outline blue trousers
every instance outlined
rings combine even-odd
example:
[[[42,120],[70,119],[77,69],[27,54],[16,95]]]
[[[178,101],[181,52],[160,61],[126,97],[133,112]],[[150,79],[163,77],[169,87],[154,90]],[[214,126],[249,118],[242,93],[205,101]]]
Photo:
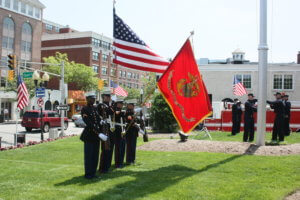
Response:
[[[99,148],[100,144],[99,141],[95,141],[97,142],[84,142],[84,158],[85,176],[87,178],[91,178],[95,175],[97,168],[99,157]]]

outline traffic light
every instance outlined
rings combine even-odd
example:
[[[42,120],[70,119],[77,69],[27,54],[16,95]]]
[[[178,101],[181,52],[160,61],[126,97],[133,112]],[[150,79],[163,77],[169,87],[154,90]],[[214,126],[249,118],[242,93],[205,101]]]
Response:
[[[8,70],[8,78],[6,78],[10,81],[12,81],[14,78],[14,70]]]
[[[8,65],[9,69],[14,70],[16,69],[17,65],[17,59],[15,54],[9,54],[8,57]]]

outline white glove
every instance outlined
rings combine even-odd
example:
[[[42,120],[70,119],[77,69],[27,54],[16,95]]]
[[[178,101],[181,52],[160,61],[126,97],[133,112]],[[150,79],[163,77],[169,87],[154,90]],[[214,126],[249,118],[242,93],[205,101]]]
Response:
[[[140,129],[139,132],[140,133],[143,135],[145,135],[145,132],[144,131]]]
[[[105,120],[101,120],[100,123],[100,125],[102,125],[106,124],[106,121]]]
[[[107,141],[108,138],[105,134],[101,133],[98,135],[101,140],[103,141]]]

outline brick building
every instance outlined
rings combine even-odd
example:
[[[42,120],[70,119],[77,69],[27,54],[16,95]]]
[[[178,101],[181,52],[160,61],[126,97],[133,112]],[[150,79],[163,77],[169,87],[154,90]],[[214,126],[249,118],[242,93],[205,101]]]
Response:
[[[110,79],[118,83],[119,85],[137,89],[142,87],[141,78],[146,73],[141,71],[126,68],[112,63],[112,58],[113,54],[112,47],[112,39],[103,35],[88,31],[89,32],[79,32],[69,28],[64,27],[59,30],[60,33],[56,34],[44,34],[42,37],[42,49],[41,53],[42,57],[46,57],[55,55],[55,52],[67,53],[69,60],[84,64],[93,68],[93,70],[97,73],[99,78],[105,80],[107,85]]]
[[[146,75],[146,73],[142,71],[126,68],[112,63],[113,54],[112,45],[112,39],[108,37],[90,31],[84,32],[80,32],[67,27],[52,23],[48,21],[44,21],[43,29],[45,32],[42,37],[42,43],[41,56],[46,57],[53,56],[56,52],[65,53],[67,54],[70,61],[84,64],[93,68],[94,72],[97,74],[98,78],[104,80],[105,85],[106,87],[111,80],[123,87],[135,88],[137,89],[142,88],[142,77]],[[80,93],[74,84],[68,84],[69,89],[68,94],[69,98],[68,103],[70,107],[69,117],[74,113],[78,112],[85,103],[85,100],[81,90]]]
[[[2,116],[4,109],[7,114],[6,118],[8,119],[15,118],[13,110],[17,107],[15,102],[16,94],[13,92],[3,92],[7,84],[7,74],[8,69],[7,64],[7,55],[12,53],[16,54],[19,60],[23,60],[36,62],[40,62],[41,58],[41,47],[42,25],[43,10],[45,7],[40,1],[36,0],[0,0],[0,53],[1,57],[0,68],[1,79],[0,80],[0,109]]]

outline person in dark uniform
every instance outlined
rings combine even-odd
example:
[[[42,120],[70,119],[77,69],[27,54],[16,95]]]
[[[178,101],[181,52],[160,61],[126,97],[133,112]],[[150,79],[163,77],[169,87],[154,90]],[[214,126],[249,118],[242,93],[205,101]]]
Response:
[[[99,169],[100,173],[107,173],[111,167],[112,157],[114,146],[114,140],[115,140],[113,132],[111,132],[110,127],[111,129],[110,124],[107,119],[112,118],[112,117],[114,113],[113,106],[111,100],[111,94],[109,90],[102,92],[102,99],[103,103],[98,104],[97,108],[99,113],[101,116],[106,122],[103,126],[103,132],[108,136],[108,140],[106,141],[102,141],[101,144],[100,166]]]
[[[126,144],[125,138],[122,134],[122,130],[125,130],[125,127],[121,127],[120,125],[115,125],[115,129],[114,133],[115,137],[115,153],[114,151],[115,159],[115,167],[118,168],[122,168],[123,166],[124,159],[125,153],[125,142]],[[123,99],[120,98],[116,100],[116,101],[114,109],[115,111],[115,122],[120,124],[124,124],[125,126],[125,114],[126,113],[122,112],[123,104]]]
[[[248,99],[245,103],[244,121],[244,130],[243,141],[246,142],[252,142],[254,139],[254,112],[258,111],[257,110],[256,105],[255,106],[256,100],[254,99],[254,95],[251,93],[248,94]]]
[[[234,99],[234,103],[232,107],[232,135],[235,135],[240,132],[240,128],[242,112],[241,103],[238,99]]]
[[[94,93],[87,93],[86,95],[87,105],[82,108],[81,113],[82,118],[86,125],[80,137],[80,138],[84,143],[84,158],[85,178],[89,179],[96,178],[97,178],[96,173],[98,163],[99,155],[99,150],[100,140],[98,136],[99,133],[101,133],[101,119],[97,111],[96,107],[94,107],[95,100],[96,96]]]
[[[132,101],[128,101],[125,117],[127,123],[126,128],[126,164],[130,165],[135,163],[136,153],[136,146],[139,129],[136,123],[137,122],[137,118],[135,117],[134,106],[134,102]]]
[[[289,96],[285,94],[283,96],[283,102],[285,110],[284,121],[284,134],[285,136],[289,136],[290,134],[290,116],[291,104],[289,100],[288,101]]]
[[[274,108],[275,117],[272,134],[272,142],[277,142],[279,136],[279,142],[283,142],[284,140],[284,120],[285,110],[284,105],[282,99],[281,93],[277,92],[275,95],[276,99],[275,101],[267,101],[267,102],[273,110]]]

